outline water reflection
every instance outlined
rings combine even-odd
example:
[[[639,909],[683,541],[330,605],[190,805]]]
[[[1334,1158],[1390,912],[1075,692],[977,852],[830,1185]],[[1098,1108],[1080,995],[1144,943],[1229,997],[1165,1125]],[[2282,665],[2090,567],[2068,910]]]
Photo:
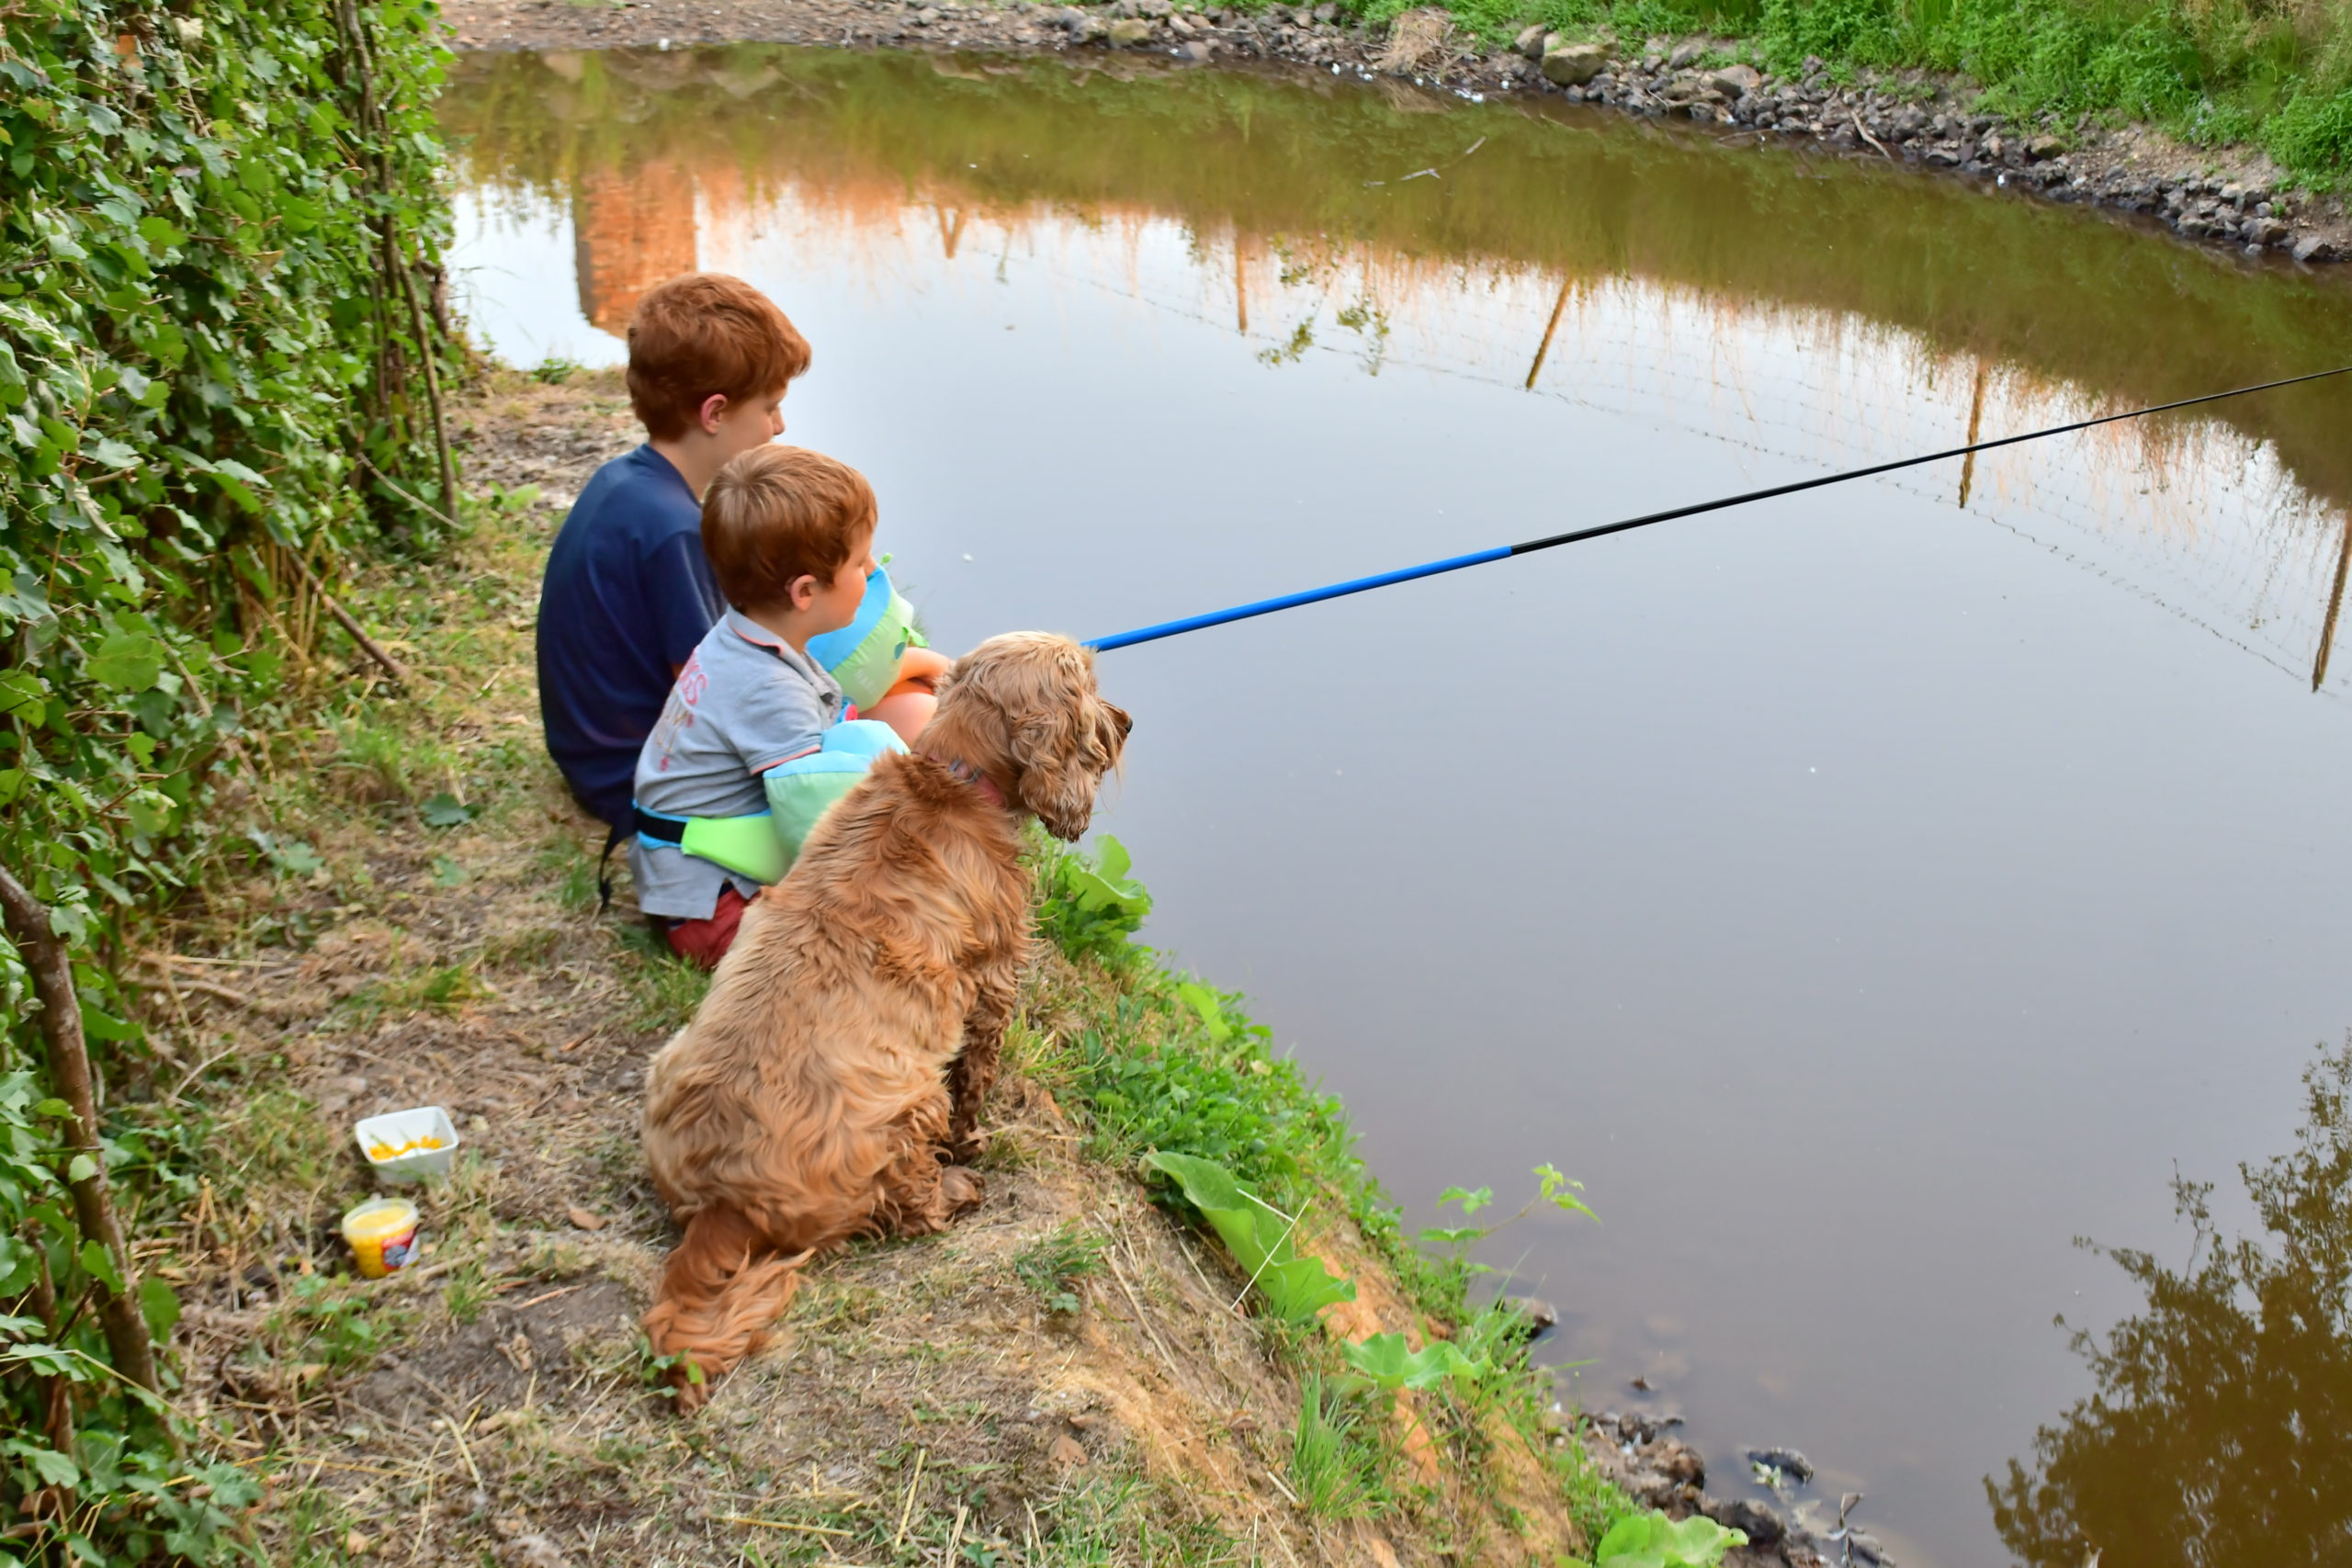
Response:
[[[447,113],[467,184],[517,215],[569,205],[580,317],[616,336],[645,288],[694,265],[827,265],[861,271],[877,303],[926,289],[960,252],[1033,264],[1195,320],[1227,320],[1259,359],[1277,368],[1313,352],[1348,355],[1368,375],[1408,364],[1695,430],[1770,459],[1852,465],[2352,359],[2352,314],[2343,290],[2301,278],[2255,287],[2214,258],[1911,177],[1846,171],[1828,180],[1781,152],[1732,159],[1678,137],[1600,136],[1568,111],[1503,108],[1444,113],[1414,91],[1154,70],[1132,62],[975,63],[744,45],[700,51],[483,57],[460,62]],[[2321,688],[2333,647],[2352,493],[2352,389],[2328,384],[2222,405],[2208,418],[2142,422],[1894,481],[1970,507]],[[1499,527],[1498,539],[1561,525],[1548,517]],[[2145,330],[2153,315],[2188,324],[2172,337]],[[1776,243],[1826,232],[1853,236],[1831,244]],[[1098,62],[1132,80],[1085,80]]]
[[[2227,1238],[2211,1213],[2211,1183],[2176,1181],[2177,1209],[2194,1235],[2188,1263],[2176,1270],[2147,1251],[2104,1247],[2146,1297],[2146,1309],[2099,1337],[2078,1330],[2072,1341],[2096,1378],[2098,1390],[2038,1435],[2030,1465],[2011,1461],[2005,1478],[1984,1483],[2004,1543],[2031,1568],[2075,1568],[2098,1560],[2139,1568],[2237,1563],[2319,1568],[2352,1562],[2352,1042],[2305,1071],[2305,1119],[2294,1151],[2240,1172],[2262,1234]]]

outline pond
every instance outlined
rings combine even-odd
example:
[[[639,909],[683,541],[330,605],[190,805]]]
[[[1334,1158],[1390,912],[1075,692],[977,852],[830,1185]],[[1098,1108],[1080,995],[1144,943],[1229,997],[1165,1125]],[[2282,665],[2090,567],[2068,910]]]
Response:
[[[2347,1539],[2346,1371],[2345,1118],[2301,1080],[2352,1021],[2352,844],[2335,798],[2352,773],[2352,653],[2333,646],[2352,543],[2352,384],[2328,381],[1720,513],[1102,656],[1103,686],[1137,716],[1125,777],[1102,814],[1159,898],[1146,938],[1228,987],[1352,1109],[1372,1166],[1421,1224],[1445,1186],[1489,1184],[1510,1208],[1546,1160],[1585,1181],[1599,1224],[1546,1213],[1496,1237],[1487,1259],[1563,1309],[1545,1349],[1586,1406],[1684,1413],[1719,1492],[1740,1489],[1747,1446],[1796,1446],[1821,1468],[1798,1500],[1820,1520],[1845,1490],[1905,1568],[2001,1564],[2317,1562]],[[1185,71],[1114,57],[1027,62],[739,48],[460,60],[447,109],[463,194],[458,266],[474,328],[512,362],[615,363],[636,296],[691,266],[741,273],[776,298],[817,347],[786,407],[790,434],[873,478],[899,576],[944,648],[1031,625],[1091,635],[1826,470],[2352,361],[2352,292],[2345,281],[2191,250],[2121,221],[1922,175],[1553,107],[1467,103],[1383,81]],[[2312,1307],[2281,1337],[2246,1315],[2274,1253]],[[2309,1156],[2262,1202],[2236,1173],[2301,1147]],[[2208,1235],[2175,1212],[2175,1177],[2212,1187]],[[2199,1317],[2168,1283],[2194,1274],[2211,1299]]]

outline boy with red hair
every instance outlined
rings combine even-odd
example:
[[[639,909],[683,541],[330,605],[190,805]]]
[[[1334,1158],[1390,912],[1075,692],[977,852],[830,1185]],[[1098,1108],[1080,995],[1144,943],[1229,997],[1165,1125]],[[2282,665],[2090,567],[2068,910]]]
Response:
[[[620,834],[630,830],[633,778],[641,747],[657,722],[680,669],[726,611],[701,540],[702,496],[729,458],[773,441],[785,428],[779,406],[791,382],[809,367],[810,346],[775,303],[739,278],[700,272],[668,280],[642,298],[628,330],[628,389],[648,442],[601,468],[574,503],[552,547],[544,579],[537,629],[537,668],[547,746],[577,801]]]

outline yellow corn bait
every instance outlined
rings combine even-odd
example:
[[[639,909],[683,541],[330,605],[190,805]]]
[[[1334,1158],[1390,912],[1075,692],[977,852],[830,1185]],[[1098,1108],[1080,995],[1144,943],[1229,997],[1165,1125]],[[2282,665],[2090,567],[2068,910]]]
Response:
[[[414,1204],[398,1198],[376,1198],[362,1202],[347,1212],[342,1221],[342,1234],[352,1250],[359,1274],[368,1279],[380,1279],[406,1266],[415,1257],[420,1213]]]
[[[444,1140],[433,1134],[425,1134],[407,1140],[396,1145],[380,1141],[368,1145],[367,1151],[370,1158],[380,1162],[420,1150],[436,1150],[444,1146]]]

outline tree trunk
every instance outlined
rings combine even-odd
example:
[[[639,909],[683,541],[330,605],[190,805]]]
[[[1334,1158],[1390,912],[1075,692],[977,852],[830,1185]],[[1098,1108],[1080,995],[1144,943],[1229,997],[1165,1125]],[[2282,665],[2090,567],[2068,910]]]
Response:
[[[161,1393],[150,1333],[139,1307],[133,1266],[116,1218],[98,1137],[93,1078],[68,953],[51,930],[48,909],[8,873],[0,868],[0,919],[33,976],[53,1089],[71,1110],[64,1128],[69,1167],[74,1156],[86,1155],[91,1169],[78,1180],[69,1179],[77,1223],[85,1239],[97,1241],[107,1253],[123,1288],[117,1292],[99,1280],[93,1280],[100,1321],[118,1372],[151,1393]]]

